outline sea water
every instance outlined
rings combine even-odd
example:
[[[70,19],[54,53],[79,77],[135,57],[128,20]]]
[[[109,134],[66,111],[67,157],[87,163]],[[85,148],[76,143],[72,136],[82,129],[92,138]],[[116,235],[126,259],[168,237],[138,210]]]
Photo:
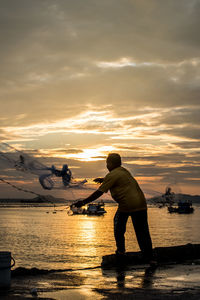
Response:
[[[68,215],[66,210],[62,206],[56,213],[53,208],[43,207],[0,207],[0,251],[10,251],[16,262],[16,267],[24,267],[28,268],[35,267],[42,269],[86,268],[100,265],[102,256],[108,254],[114,253],[115,249],[115,244],[113,232],[113,219],[117,206],[105,206],[107,212],[104,216]],[[166,207],[161,209],[153,207],[148,208],[148,214],[149,224],[153,245],[153,247],[169,246],[180,245],[190,243],[200,243],[200,206],[194,206],[195,209],[193,214],[184,215],[176,214],[169,214]],[[139,251],[131,220],[130,218],[127,223],[126,242],[126,251]]]

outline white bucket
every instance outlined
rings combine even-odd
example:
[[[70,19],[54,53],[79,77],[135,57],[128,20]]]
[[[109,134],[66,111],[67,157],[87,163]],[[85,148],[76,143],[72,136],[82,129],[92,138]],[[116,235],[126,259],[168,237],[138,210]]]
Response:
[[[11,252],[10,252],[2,251],[4,252],[0,252],[0,289],[3,288],[8,288],[10,287],[11,277],[11,267],[13,267],[15,263],[13,258],[11,256]],[[13,265],[11,265],[11,260],[13,260]]]

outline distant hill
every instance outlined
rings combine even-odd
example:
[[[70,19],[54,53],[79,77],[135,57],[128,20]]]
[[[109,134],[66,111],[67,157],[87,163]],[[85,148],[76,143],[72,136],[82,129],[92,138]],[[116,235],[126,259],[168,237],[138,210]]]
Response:
[[[0,198],[0,204],[4,205],[9,204],[21,204],[19,203],[26,204],[52,204],[69,205],[76,201],[75,200],[60,198],[53,197],[52,195],[45,195],[41,197],[30,198],[26,198],[22,199],[23,198]],[[175,202],[177,202],[181,200],[186,201],[190,201],[195,204],[200,204],[200,195],[179,194],[175,194],[175,199],[174,197]],[[147,199],[147,203],[150,204],[159,204],[159,203],[163,204],[165,200],[162,196],[156,196],[151,198]],[[115,205],[117,205],[117,203],[111,199],[103,199],[104,203],[109,203]],[[94,202],[97,202],[101,199],[98,199]]]
[[[67,199],[61,198],[57,198],[51,195],[42,195],[32,198],[0,198],[0,204],[4,205],[17,204],[19,205],[20,203],[23,204],[29,204],[31,205],[36,204],[45,205],[50,204],[50,205],[54,204],[61,205],[70,205],[76,201],[76,200]],[[106,203],[115,203],[113,200],[107,199],[102,200]],[[93,202],[97,202],[101,199],[97,199],[97,200]],[[79,200],[78,198],[77,201]]]
[[[196,195],[182,194],[175,194],[174,201],[177,202],[181,200],[182,201],[189,201],[193,203],[200,204],[200,195]],[[165,197],[160,196],[157,196],[147,199],[147,202],[151,204],[163,203],[165,199],[163,198]]]
[[[71,202],[63,198],[56,198],[50,195],[45,195],[43,196],[38,196],[34,198],[1,198],[0,200],[0,204],[11,204],[24,203],[29,204],[38,203],[49,204],[47,203],[56,204],[66,204],[66,202]]]

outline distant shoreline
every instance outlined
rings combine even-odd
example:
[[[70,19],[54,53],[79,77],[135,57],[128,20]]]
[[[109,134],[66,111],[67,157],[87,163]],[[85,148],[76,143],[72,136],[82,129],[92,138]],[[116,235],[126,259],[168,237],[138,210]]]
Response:
[[[19,198],[14,198],[16,199],[10,198],[4,198],[0,199],[0,208],[5,207],[10,207],[8,208],[15,207],[52,207],[56,206],[57,207],[64,206],[68,206],[75,202],[74,200],[64,199],[57,199],[53,197],[50,197],[50,199],[46,198],[42,199],[38,197],[34,198],[23,198],[25,199]],[[104,203],[108,204],[112,206],[114,205],[114,206],[118,204],[111,200],[104,200]],[[98,200],[97,200],[93,202],[98,202]]]
[[[68,206],[75,202],[74,199],[72,199],[56,198],[50,195],[46,195],[42,196],[33,198],[0,198],[0,207],[44,207],[63,206]],[[176,194],[177,198],[175,199],[175,203],[179,201],[179,200],[188,201],[186,200],[191,201],[193,205],[200,205],[200,196],[198,195]],[[147,199],[148,208],[149,207],[157,207],[160,205],[158,204],[163,204],[163,197],[159,196],[161,197],[155,197]],[[109,199],[105,199],[103,200],[105,204],[109,204],[109,206],[115,206],[118,204],[113,200]],[[97,199],[97,200],[93,202],[99,202],[99,199]],[[81,199],[76,199],[79,200]]]

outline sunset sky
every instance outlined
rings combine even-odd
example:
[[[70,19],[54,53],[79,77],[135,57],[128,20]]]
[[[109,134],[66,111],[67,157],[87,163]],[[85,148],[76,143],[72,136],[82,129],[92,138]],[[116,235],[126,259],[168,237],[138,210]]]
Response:
[[[68,164],[76,178],[93,178],[106,175],[105,158],[110,151],[121,153],[123,165],[131,171],[147,194],[150,190],[164,192],[166,185],[178,186],[180,192],[200,195],[200,37],[199,33],[200,23],[200,0],[74,0],[0,0],[1,71],[0,84],[0,140],[25,151],[37,150],[38,160],[46,158],[47,164],[55,163],[59,168],[64,162]],[[0,182],[1,195],[14,195],[12,189]],[[31,180],[25,185],[35,189]],[[20,185],[24,184],[21,177]]]

